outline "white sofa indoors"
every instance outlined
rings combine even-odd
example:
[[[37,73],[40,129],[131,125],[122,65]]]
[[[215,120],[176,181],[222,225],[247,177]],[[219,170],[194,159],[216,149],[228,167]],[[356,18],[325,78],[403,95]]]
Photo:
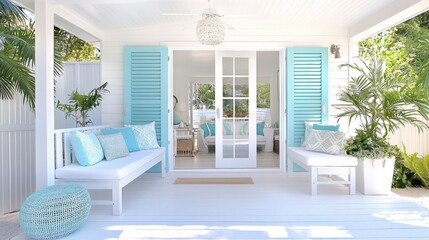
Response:
[[[269,127],[265,127],[263,122],[259,124],[264,127],[257,132],[257,147],[257,151],[269,152],[273,152],[274,136],[274,129]],[[210,128],[206,127],[201,127],[205,124],[215,124],[210,122],[207,123],[200,120],[199,137],[201,138],[204,145],[208,150],[208,152],[213,153],[215,152],[216,138],[215,134],[210,131]],[[248,123],[243,121],[244,122],[237,121],[234,138],[237,139],[248,139],[248,133],[242,131],[243,127],[242,125]],[[223,134],[224,139],[232,138],[233,136],[231,131],[229,135],[225,131],[225,127],[224,125]]]
[[[91,166],[81,166],[75,159],[75,155],[72,149],[71,138],[76,131],[84,132],[89,131],[101,134],[102,129],[112,128],[110,126],[97,126],[91,127],[55,130],[55,184],[61,184],[74,183],[79,184],[88,189],[108,189],[112,191],[112,198],[105,201],[92,201],[92,204],[99,205],[112,205],[113,215],[121,215],[122,211],[122,188],[148,170],[157,164],[161,162],[161,176],[165,177],[165,148],[161,147],[156,149],[142,150],[130,152],[128,156],[123,157],[113,160],[103,160]]]

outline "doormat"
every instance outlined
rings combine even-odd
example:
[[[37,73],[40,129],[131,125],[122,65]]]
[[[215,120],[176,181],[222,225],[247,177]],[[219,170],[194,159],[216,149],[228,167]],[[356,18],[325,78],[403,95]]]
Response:
[[[174,184],[254,184],[253,179],[249,177],[230,178],[226,178],[220,177],[222,178],[177,178]]]

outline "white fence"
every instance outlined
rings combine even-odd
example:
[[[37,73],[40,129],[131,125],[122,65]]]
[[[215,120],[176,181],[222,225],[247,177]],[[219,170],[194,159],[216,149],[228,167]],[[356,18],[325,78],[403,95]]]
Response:
[[[426,130],[420,134],[417,129],[410,125],[408,126],[402,127],[397,131],[390,138],[390,143],[398,145],[401,150],[403,150],[403,144],[406,148],[407,154],[416,153],[420,155],[424,155],[429,154],[429,131]]]
[[[34,191],[35,187],[34,154],[35,156],[34,114],[26,104],[23,104],[22,97],[17,97],[13,100],[0,100],[0,215],[18,210],[23,201]]]
[[[0,100],[0,215],[18,210],[22,203],[35,189],[35,168],[34,164],[35,147],[34,122],[35,116],[31,109],[25,104],[23,104],[22,97],[18,97],[13,100]],[[68,102],[69,94],[77,88],[79,92],[86,93],[100,85],[99,63],[65,63],[65,74],[57,80],[56,89],[56,97],[63,102]],[[56,110],[55,117],[55,127],[59,128],[74,127],[74,122],[69,119],[66,121],[62,112]],[[100,125],[100,109],[91,114],[94,125]]]
[[[56,100],[60,100],[61,103],[68,103],[71,92],[77,89],[79,93],[83,93],[86,94],[93,89],[101,85],[100,80],[100,62],[68,62],[64,64],[65,70],[65,74],[57,79],[55,96]],[[76,127],[73,119],[69,118],[65,119],[65,114],[59,110],[55,110],[55,128],[58,129],[68,128],[72,128]],[[94,126],[101,125],[101,113],[100,108],[97,108],[89,114]],[[107,89],[110,87],[108,85]]]

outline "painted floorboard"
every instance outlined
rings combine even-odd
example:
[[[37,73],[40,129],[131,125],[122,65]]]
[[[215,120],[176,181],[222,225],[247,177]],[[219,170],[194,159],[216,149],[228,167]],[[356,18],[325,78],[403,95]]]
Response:
[[[291,177],[280,173],[200,173],[169,173],[166,178],[148,174],[124,187],[123,200],[124,207],[122,216],[112,216],[110,207],[103,206],[93,206],[88,223],[81,229],[65,239],[240,239],[429,239],[429,210],[396,195],[380,196],[348,195],[348,189],[344,186],[322,186],[317,196],[310,196],[309,176],[305,174],[297,174]],[[255,183],[251,185],[178,185],[173,183],[177,177],[252,177]],[[94,197],[100,197],[104,192],[97,192]]]

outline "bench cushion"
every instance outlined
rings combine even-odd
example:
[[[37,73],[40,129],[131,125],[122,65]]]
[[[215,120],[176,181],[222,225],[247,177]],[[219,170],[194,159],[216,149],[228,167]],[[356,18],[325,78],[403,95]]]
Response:
[[[104,160],[95,165],[87,167],[82,167],[77,163],[73,163],[68,165],[61,168],[56,169],[55,173],[56,179],[66,179],[70,180],[74,179],[77,180],[81,179],[96,180],[112,180],[121,179],[128,175],[152,160],[157,157],[165,154],[165,148],[160,148],[158,149],[148,150],[144,150],[130,153],[130,155],[125,157],[116,159],[111,161],[106,161]]]
[[[323,153],[310,151],[306,150],[302,147],[288,147],[288,157],[293,159],[296,162],[300,162],[308,166],[312,166],[321,167],[325,166],[330,167],[346,167],[357,166],[358,162],[357,158],[351,156],[345,155],[334,155]]]

